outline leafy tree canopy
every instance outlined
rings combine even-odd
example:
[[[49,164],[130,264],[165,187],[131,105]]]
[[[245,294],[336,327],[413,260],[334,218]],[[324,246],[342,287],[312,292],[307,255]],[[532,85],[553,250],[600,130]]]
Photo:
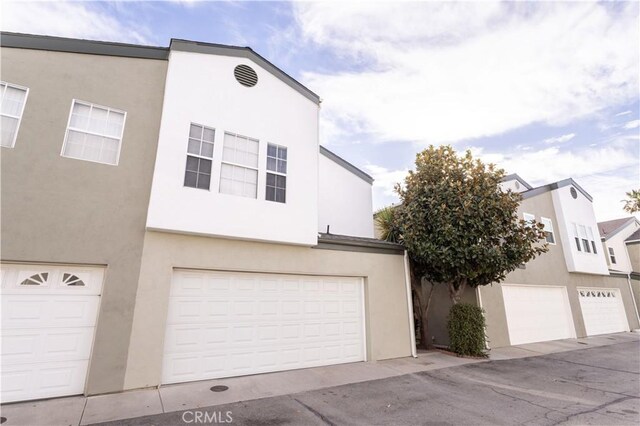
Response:
[[[629,199],[623,200],[625,204],[623,208],[627,212],[632,214],[635,213],[640,212],[640,189],[638,190],[632,190],[625,193]]]
[[[527,223],[517,218],[517,209],[521,198],[520,194],[501,190],[500,184],[505,172],[491,164],[486,165],[479,160],[473,160],[470,150],[460,157],[451,146],[430,147],[417,154],[414,172],[410,171],[403,186],[395,186],[402,203],[395,213],[405,246],[411,258],[416,274],[433,283],[447,283],[454,303],[458,302],[461,291],[467,286],[474,287],[502,281],[509,272],[548,250],[546,243],[540,243],[544,238],[543,226],[538,223]]]

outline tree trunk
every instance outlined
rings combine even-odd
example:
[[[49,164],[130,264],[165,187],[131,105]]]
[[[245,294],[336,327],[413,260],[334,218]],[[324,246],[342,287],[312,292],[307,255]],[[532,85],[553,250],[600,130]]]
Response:
[[[433,283],[429,283],[431,284],[429,293],[426,299],[423,310],[421,314],[422,318],[421,317],[422,331],[423,347],[428,348],[432,347],[432,343],[428,335],[428,315],[430,304],[433,294],[435,285]],[[426,286],[425,282],[421,279],[421,286],[426,293]]]
[[[448,285],[449,293],[452,304],[454,305],[459,303],[463,293],[466,288],[467,284],[467,279],[462,279],[458,282],[449,282]]]

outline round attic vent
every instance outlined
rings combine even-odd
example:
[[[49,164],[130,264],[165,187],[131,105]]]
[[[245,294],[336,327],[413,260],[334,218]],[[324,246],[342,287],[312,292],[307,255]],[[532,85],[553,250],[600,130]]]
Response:
[[[570,191],[572,198],[577,199],[577,192],[575,188],[571,186]]]
[[[515,185],[514,185],[516,189],[520,189],[520,185],[518,181],[515,181]]]
[[[255,71],[250,67],[246,65],[238,65],[234,70],[234,75],[237,81],[244,86],[248,87],[252,87],[256,85],[258,80],[258,77]]]

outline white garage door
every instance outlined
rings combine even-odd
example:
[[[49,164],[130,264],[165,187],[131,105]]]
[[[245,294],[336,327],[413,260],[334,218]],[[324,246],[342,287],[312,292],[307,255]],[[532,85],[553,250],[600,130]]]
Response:
[[[87,369],[91,351],[102,285],[103,269],[95,268],[3,264],[1,290],[2,322],[0,331],[2,343],[1,352],[1,401],[8,402],[80,394],[84,392]]]
[[[502,288],[510,340],[512,345],[569,338],[575,338],[575,329],[567,294],[566,287],[515,285],[507,285],[503,284]]]
[[[578,288],[578,293],[587,335],[593,335],[629,331],[629,327],[622,300],[619,289],[582,288]]]
[[[173,383],[243,375],[359,361],[365,361],[363,309],[363,279],[269,274],[187,271],[176,270],[171,287],[165,343],[162,383]]]

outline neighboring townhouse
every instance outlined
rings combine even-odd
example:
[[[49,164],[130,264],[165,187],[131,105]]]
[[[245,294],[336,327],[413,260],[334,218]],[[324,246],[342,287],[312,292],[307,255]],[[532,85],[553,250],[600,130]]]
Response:
[[[640,221],[635,217],[627,217],[598,223],[598,228],[601,238],[602,243],[606,256],[609,269],[612,273],[620,272],[628,275],[633,292],[637,309],[640,304]]]
[[[516,174],[504,177],[502,189],[520,192],[523,198],[518,210],[518,218],[544,223],[549,251],[510,273],[503,282],[467,291],[462,301],[475,304],[485,309],[488,347],[496,347],[625,331],[640,327],[628,275],[609,271],[605,254],[598,238],[598,229],[592,204],[592,197],[571,178],[535,188],[533,188]],[[435,295],[429,326],[435,344],[447,344],[446,318],[450,305],[445,287],[441,285]]]
[[[163,89],[167,68],[167,49],[3,33],[0,39],[2,93],[1,190],[1,225],[2,371],[1,394],[3,402],[84,393],[94,394],[122,389],[128,353],[128,344],[142,256],[147,211],[162,109]]]
[[[2,175],[2,402],[78,394],[97,394],[183,382],[350,362],[409,356],[415,353],[405,255],[401,246],[372,239],[371,177],[318,144],[319,97],[250,49],[173,39],[168,49],[18,34],[2,33]],[[6,133],[5,120],[15,125]]]
[[[598,223],[598,229],[603,248],[605,251],[608,268],[613,271],[628,273],[633,271],[640,272],[638,269],[633,269],[632,262],[633,257],[628,248],[627,241],[630,237],[629,243],[639,238],[631,236],[640,229],[640,221],[634,217],[627,217]],[[638,256],[635,254],[636,261]]]

